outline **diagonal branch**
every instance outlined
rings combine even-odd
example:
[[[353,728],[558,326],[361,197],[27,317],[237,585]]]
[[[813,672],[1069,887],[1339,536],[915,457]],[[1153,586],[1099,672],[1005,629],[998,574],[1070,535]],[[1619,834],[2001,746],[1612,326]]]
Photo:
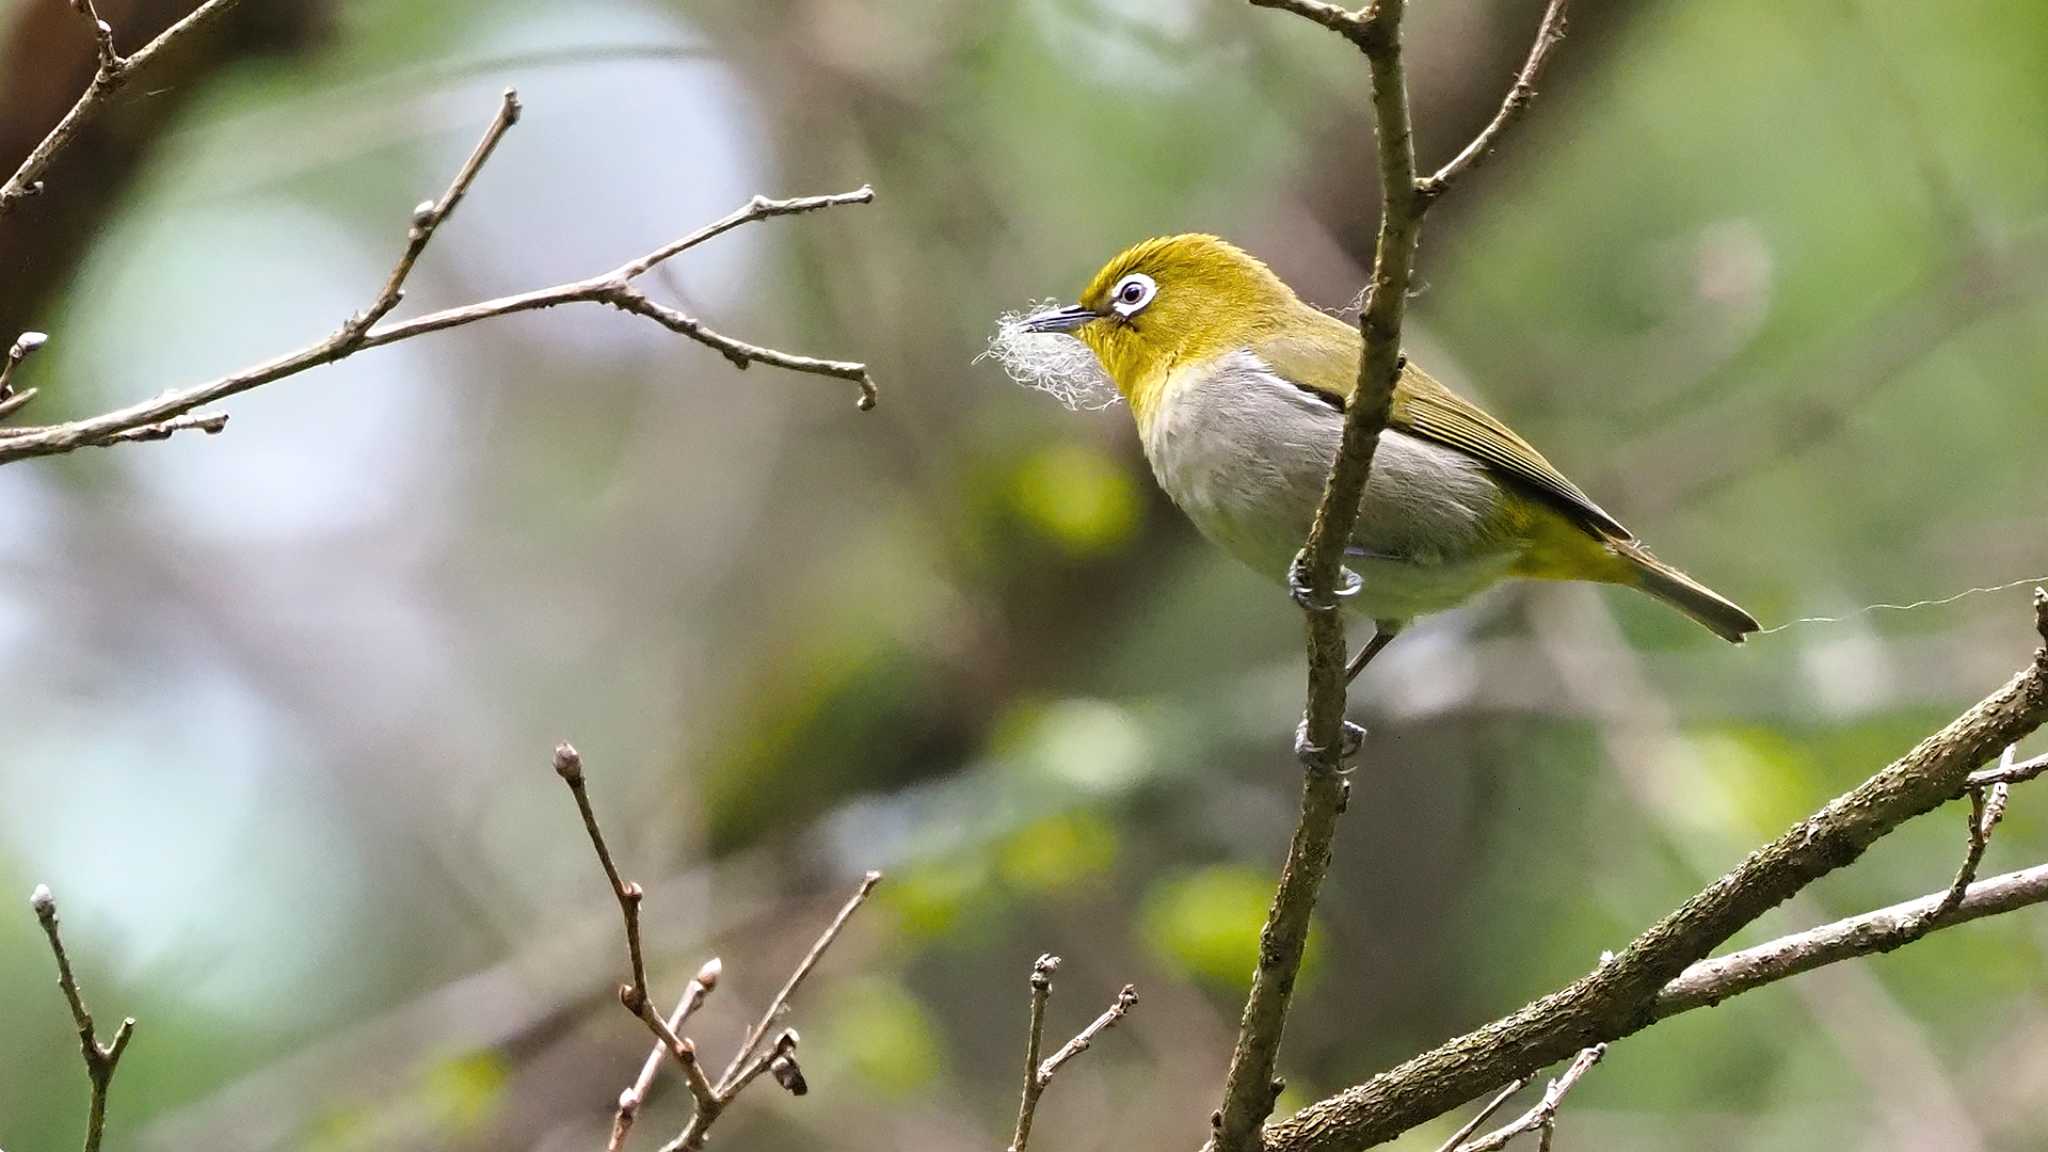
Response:
[[[298,350],[224,376],[93,417],[54,425],[10,429],[0,434],[0,464],[140,438],[126,434],[160,426],[201,407],[369,349],[492,318],[576,303],[605,305],[652,320],[716,351],[739,368],[759,363],[796,372],[846,380],[858,386],[860,409],[872,408],[878,392],[865,364],[812,358],[751,344],[712,330],[693,317],[652,300],[633,285],[635,280],[660,264],[716,236],[753,221],[873,201],[873,190],[864,186],[851,192],[777,200],[756,196],[748,204],[708,226],[596,276],[398,320],[387,317],[403,298],[403,284],[437,228],[453,211],[506,132],[517,122],[520,106],[515,93],[507,89],[495,118],[441,199],[416,206],[409,226],[406,248],[373,301],[322,340]]]
[[[818,938],[770,1002],[760,1019],[747,1033],[740,1047],[720,1078],[720,1094],[730,1093],[744,1075],[744,1065],[755,1053],[768,1031],[787,1010],[790,1001],[837,938],[847,923],[866,901],[882,878],[879,871],[867,871],[852,894]]]
[[[1363,342],[1355,388],[1346,408],[1341,442],[1305,546],[1292,565],[1287,580],[1306,617],[1307,701],[1295,748],[1305,767],[1300,815],[1260,941],[1259,954],[1226,1081],[1222,1106],[1214,1116],[1214,1146],[1222,1152],[1249,1152],[1261,1144],[1260,1128],[1272,1111],[1278,1054],[1319,888],[1329,866],[1336,826],[1349,794],[1341,764],[1362,733],[1345,723],[1347,647],[1339,599],[1355,590],[1359,578],[1342,566],[1381,433],[1387,425],[1402,364],[1401,334],[1422,218],[1448,182],[1490,150],[1533,93],[1533,81],[1562,27],[1565,0],[1553,0],[1524,71],[1494,122],[1430,183],[1418,180],[1401,38],[1405,0],[1378,0],[1356,14],[1317,0],[1251,0],[1255,5],[1289,11],[1337,32],[1363,51],[1370,65],[1375,134],[1382,198],[1374,267],[1359,320]]]
[[[1376,1145],[1487,1091],[1595,1043],[1618,1040],[1668,1015],[1815,965],[1788,959],[1763,965],[1768,978],[1730,975],[1726,985],[1707,984],[1667,1001],[1667,986],[1706,971],[1693,967],[1738,931],[1821,876],[1852,863],[1866,848],[1904,823],[1968,792],[1975,768],[2048,721],[2048,592],[2036,590],[2035,627],[2045,644],[2008,683],[1855,788],[1828,803],[1662,919],[1585,977],[1502,1018],[1266,1127],[1263,1141],[1269,1152],[1328,1152]],[[1970,888],[1944,924],[2036,901],[2045,878],[2019,873]],[[1858,946],[1870,928],[1852,921],[1847,928],[1822,930],[1811,948],[1790,950],[1795,957],[1824,951],[1837,959],[1881,948]],[[1735,963],[1729,971],[1744,972],[1752,966]]]
[[[1529,54],[1501,106],[1487,126],[1463,149],[1434,173],[1419,182],[1417,193],[1426,201],[1440,197],[1454,181],[1483,162],[1490,154],[1507,128],[1533,101],[1536,94],[1535,85],[1550,53],[1564,37],[1567,0],[1549,0],[1536,37]]]
[[[23,200],[43,192],[43,177],[52,163],[74,140],[114,92],[168,48],[226,12],[237,0],[208,0],[130,56],[122,57],[114,49],[112,27],[99,18],[90,0],[73,0],[73,5],[89,23],[97,45],[100,64],[83,94],[0,187],[0,219],[12,213]]]
[[[85,1003],[60,935],[56,901],[47,886],[38,885],[31,896],[31,905],[42,927],[58,966],[60,986],[72,1014],[91,1087],[87,1127],[82,1152],[98,1152],[104,1133],[107,1095],[118,1064],[132,1035],[136,1022],[133,1018],[125,1018],[109,1043],[98,1042],[94,1018]]]
[[[1693,964],[1658,992],[1654,1010],[1660,1019],[1699,1007],[1710,1006],[1752,989],[1848,959],[1890,951],[1935,930],[2048,902],[2048,863],[1970,884],[1962,898],[1937,917],[1931,915],[1947,901],[1948,892],[1940,892],[1773,940],[1757,946]],[[1931,928],[1915,932],[1916,926],[1931,919]]]

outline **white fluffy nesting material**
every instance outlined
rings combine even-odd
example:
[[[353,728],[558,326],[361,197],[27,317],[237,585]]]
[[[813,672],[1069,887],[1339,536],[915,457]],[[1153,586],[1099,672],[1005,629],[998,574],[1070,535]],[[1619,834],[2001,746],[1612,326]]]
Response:
[[[1058,306],[1057,300],[1035,301],[1024,309],[1002,313],[985,349],[974,362],[994,359],[1012,381],[1052,396],[1070,411],[1099,410],[1118,404],[1121,396],[1086,343],[1066,333],[1035,333],[1026,327],[1027,319]]]

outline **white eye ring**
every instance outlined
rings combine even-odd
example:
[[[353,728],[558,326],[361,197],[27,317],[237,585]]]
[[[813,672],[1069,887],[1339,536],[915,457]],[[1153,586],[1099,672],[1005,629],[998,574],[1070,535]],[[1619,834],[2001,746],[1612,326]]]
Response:
[[[1111,307],[1118,315],[1129,318],[1145,308],[1154,298],[1158,289],[1155,281],[1148,275],[1141,273],[1131,273],[1120,281],[1111,296]]]

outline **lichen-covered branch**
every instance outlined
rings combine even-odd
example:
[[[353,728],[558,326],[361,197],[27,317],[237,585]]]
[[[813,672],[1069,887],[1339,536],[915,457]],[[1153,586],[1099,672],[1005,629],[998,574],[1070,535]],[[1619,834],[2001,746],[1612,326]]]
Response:
[[[258,365],[93,417],[54,425],[0,429],[0,464],[137,439],[155,439],[189,426],[218,432],[222,418],[176,422],[195,409],[369,349],[488,319],[569,304],[601,304],[643,317],[714,350],[740,369],[758,363],[795,372],[847,380],[858,388],[860,408],[872,408],[877,392],[865,364],[801,356],[749,343],[711,329],[694,316],[649,298],[634,282],[660,264],[734,227],[769,218],[873,201],[872,189],[864,187],[846,193],[785,199],[758,196],[717,222],[602,273],[588,278],[447,309],[404,320],[388,319],[403,298],[403,285],[437,229],[450,216],[521,111],[516,94],[508,89],[490,126],[440,199],[418,204],[409,221],[406,247],[373,300],[322,340]]]

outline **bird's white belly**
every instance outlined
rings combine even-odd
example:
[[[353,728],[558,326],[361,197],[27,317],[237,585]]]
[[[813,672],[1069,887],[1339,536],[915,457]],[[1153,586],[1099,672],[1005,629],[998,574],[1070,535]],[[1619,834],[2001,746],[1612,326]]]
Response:
[[[1204,535],[1252,567],[1279,581],[1305,540],[1341,438],[1342,414],[1274,374],[1251,353],[1240,351],[1204,371],[1183,369],[1170,378],[1139,430],[1157,480]],[[1494,529],[1501,491],[1480,463],[1456,449],[1389,428],[1380,438],[1347,565],[1363,579],[1349,606],[1374,619],[1401,621],[1456,605],[1506,576],[1517,546]]]

